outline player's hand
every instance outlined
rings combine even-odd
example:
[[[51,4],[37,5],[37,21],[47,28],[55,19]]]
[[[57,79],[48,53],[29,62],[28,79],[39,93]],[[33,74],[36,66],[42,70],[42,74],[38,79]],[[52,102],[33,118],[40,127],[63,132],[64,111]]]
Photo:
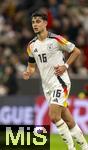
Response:
[[[65,65],[61,65],[63,66],[57,65],[59,66],[54,67],[55,71],[55,73],[57,76],[61,76],[67,69]]]
[[[23,72],[23,79],[28,80],[30,77],[35,71],[35,67],[30,67],[32,68],[27,67],[27,70]]]
[[[31,74],[29,73],[31,72],[25,71],[23,73],[23,79],[28,80],[29,79]]]

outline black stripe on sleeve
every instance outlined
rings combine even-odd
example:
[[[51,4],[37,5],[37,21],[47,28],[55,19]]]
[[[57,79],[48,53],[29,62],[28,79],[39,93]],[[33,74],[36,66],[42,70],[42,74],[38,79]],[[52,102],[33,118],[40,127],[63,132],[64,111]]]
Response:
[[[28,61],[30,63],[35,63],[35,59],[34,58],[29,56]]]

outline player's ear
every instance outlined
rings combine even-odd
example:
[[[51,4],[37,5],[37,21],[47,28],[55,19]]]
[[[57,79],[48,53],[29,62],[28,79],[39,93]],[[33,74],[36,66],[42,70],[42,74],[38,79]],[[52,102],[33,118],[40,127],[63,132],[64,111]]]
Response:
[[[45,26],[49,25],[48,24],[48,23],[45,19]]]

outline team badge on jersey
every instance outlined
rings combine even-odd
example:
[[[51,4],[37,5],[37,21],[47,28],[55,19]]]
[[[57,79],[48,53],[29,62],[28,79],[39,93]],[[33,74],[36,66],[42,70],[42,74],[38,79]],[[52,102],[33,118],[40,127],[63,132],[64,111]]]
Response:
[[[52,50],[53,48],[53,43],[49,43],[47,46],[48,51],[49,50]]]

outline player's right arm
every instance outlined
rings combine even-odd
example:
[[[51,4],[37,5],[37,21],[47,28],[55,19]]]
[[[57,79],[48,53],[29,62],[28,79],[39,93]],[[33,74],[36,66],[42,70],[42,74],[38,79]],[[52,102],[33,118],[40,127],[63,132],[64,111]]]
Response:
[[[27,48],[27,52],[29,57],[28,60],[28,65],[26,69],[27,70],[23,72],[23,78],[26,80],[28,80],[30,77],[35,71],[36,67],[35,60],[31,51],[33,45],[31,44],[32,45],[29,44]]]
[[[28,64],[26,71],[23,72],[23,78],[26,80],[28,80],[33,73],[35,72],[35,67],[36,69],[35,64],[29,63]]]

